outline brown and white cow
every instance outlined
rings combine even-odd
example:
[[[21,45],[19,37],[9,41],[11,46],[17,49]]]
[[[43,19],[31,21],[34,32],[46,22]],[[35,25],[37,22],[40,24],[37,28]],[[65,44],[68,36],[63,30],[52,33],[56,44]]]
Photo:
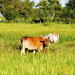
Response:
[[[47,38],[50,43],[58,43],[59,38],[59,34],[49,34],[41,37],[45,39]]]
[[[30,50],[34,50],[35,53],[35,50],[39,51],[44,49],[48,44],[48,39],[45,39],[41,37],[31,37],[25,36],[21,38],[21,47],[22,47],[21,51],[21,55],[24,54],[25,54],[25,49]]]

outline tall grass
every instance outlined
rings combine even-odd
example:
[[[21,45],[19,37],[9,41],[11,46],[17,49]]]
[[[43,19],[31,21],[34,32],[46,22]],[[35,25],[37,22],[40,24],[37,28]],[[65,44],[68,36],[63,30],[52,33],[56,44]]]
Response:
[[[19,23],[21,24],[17,23],[0,23],[0,75],[75,75],[75,25],[57,24],[53,23],[49,24],[51,25],[45,26],[42,24],[29,24]],[[57,44],[48,44],[50,45],[46,48],[46,52],[40,52],[35,54],[31,53],[28,53],[28,51],[25,55],[21,56],[20,53],[19,46],[20,42],[20,38],[23,36],[42,36],[47,34],[50,33],[58,33],[60,36],[59,43]]]

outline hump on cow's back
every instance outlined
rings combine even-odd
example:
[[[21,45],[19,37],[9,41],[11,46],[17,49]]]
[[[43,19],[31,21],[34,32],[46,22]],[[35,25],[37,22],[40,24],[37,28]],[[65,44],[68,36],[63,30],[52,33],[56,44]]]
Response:
[[[23,36],[20,41],[21,41],[22,44],[23,40],[26,40],[30,37],[28,36]]]
[[[23,36],[22,39],[27,40],[27,39],[32,37],[28,36]]]

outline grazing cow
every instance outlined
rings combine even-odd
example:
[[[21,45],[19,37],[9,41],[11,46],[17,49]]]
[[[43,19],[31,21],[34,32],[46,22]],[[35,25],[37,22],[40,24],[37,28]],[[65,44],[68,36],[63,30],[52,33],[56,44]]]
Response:
[[[21,38],[21,44],[22,50],[21,51],[21,55],[24,54],[25,54],[25,50],[27,49],[28,50],[34,50],[34,54],[36,50],[39,51],[46,47],[48,44],[48,39],[44,39],[41,37],[31,37],[25,36]]]
[[[59,34],[49,34],[42,37],[43,38],[45,39],[46,37],[50,43],[58,43],[59,38]]]

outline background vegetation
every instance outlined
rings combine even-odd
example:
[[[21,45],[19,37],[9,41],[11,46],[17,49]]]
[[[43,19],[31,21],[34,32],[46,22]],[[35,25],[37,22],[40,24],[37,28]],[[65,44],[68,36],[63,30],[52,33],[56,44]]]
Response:
[[[44,24],[32,24],[16,23],[0,23],[0,75],[75,75],[75,25],[73,24],[60,24],[52,23],[47,26],[44,26]],[[59,33],[60,36],[59,43],[55,44],[49,44],[49,46],[44,50],[46,50],[45,52],[41,52],[34,54],[31,52],[32,53],[27,52],[25,55],[21,56],[19,48],[20,42],[20,38],[25,35],[28,36],[42,36],[47,34],[49,33]]]
[[[65,7],[62,7],[60,4],[60,0],[39,0],[41,1],[37,4],[36,5],[34,1],[26,0],[23,1],[19,0],[0,0],[0,11],[8,21],[13,22],[18,22],[33,23],[37,23],[52,22],[58,22],[70,24],[71,23],[75,23],[75,0],[69,0],[68,3],[66,3]]]

